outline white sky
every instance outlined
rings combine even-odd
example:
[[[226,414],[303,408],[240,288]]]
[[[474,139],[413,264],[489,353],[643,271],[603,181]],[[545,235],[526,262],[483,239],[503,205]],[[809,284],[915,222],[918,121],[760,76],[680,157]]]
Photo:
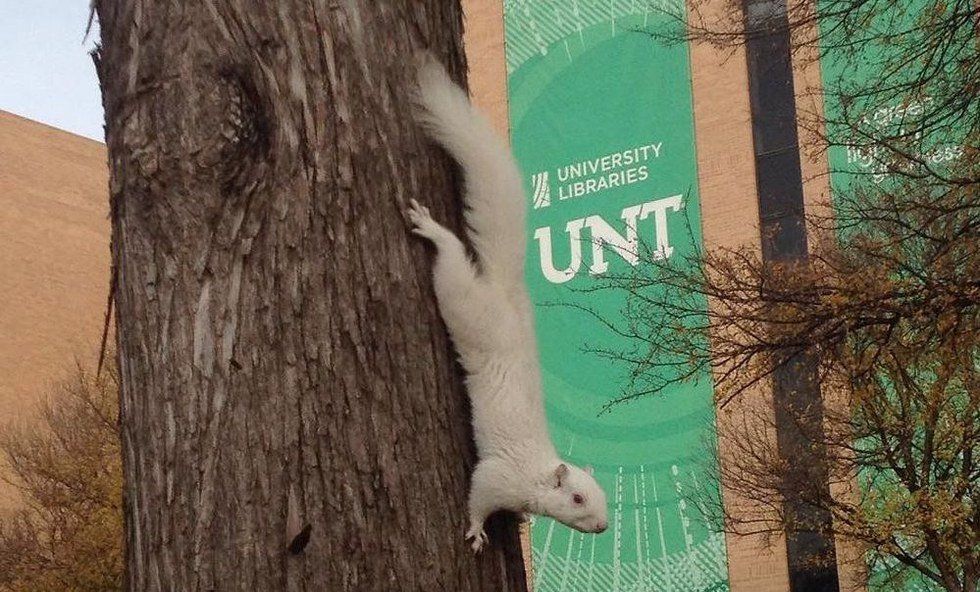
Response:
[[[98,36],[96,26],[83,47],[83,38],[89,10],[89,0],[0,0],[0,108],[71,132],[103,141],[103,112],[96,74],[89,52]]]

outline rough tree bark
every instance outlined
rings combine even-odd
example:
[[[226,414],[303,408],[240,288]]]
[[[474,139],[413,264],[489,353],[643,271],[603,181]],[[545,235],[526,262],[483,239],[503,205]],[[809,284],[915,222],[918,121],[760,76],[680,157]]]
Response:
[[[451,165],[411,124],[406,93],[413,75],[410,56],[416,48],[431,47],[461,73],[461,15],[458,1],[199,0],[195,1],[95,0],[103,40],[95,58],[103,91],[111,175],[112,252],[115,269],[126,509],[129,591],[278,590],[525,590],[524,576],[514,520],[499,519],[490,552],[474,560],[463,542],[466,488],[473,455],[466,400],[430,287],[428,255],[407,233],[401,211],[412,196],[431,205],[442,220],[460,220]],[[286,547],[307,523],[312,527],[309,544],[297,555]]]

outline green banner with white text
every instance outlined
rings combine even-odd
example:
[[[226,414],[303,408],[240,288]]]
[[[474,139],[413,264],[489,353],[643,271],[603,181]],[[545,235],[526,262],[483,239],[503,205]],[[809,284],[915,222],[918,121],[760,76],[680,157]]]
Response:
[[[700,225],[689,55],[686,44],[665,45],[647,33],[668,17],[652,3],[627,0],[504,0],[512,143],[526,180],[529,201],[527,279],[535,309],[549,427],[559,453],[578,465],[592,465],[609,498],[609,530],[599,535],[577,533],[549,519],[536,519],[531,530],[535,585],[537,592],[634,591],[708,592],[728,590],[724,539],[715,524],[707,524],[691,499],[717,494],[719,486],[705,460],[714,440],[714,408],[710,377],[659,395],[617,405],[602,414],[603,405],[620,396],[628,378],[629,364],[589,352],[597,350],[628,350],[633,344],[619,342],[602,320],[619,320],[627,303],[625,292],[588,290],[610,275],[627,275],[650,257],[681,258],[700,247]]]

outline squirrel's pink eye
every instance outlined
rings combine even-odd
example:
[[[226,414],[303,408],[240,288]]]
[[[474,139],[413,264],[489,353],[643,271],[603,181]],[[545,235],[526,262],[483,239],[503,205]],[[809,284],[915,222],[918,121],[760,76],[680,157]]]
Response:
[[[573,501],[576,505],[580,505],[584,503],[584,497],[580,494],[574,494],[573,497]]]

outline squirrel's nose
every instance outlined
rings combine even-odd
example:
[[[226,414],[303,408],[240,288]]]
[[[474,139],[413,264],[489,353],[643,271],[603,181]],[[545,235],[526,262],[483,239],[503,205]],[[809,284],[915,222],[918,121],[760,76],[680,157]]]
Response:
[[[607,522],[603,521],[597,524],[595,531],[595,533],[600,533],[604,532],[607,528]]]

